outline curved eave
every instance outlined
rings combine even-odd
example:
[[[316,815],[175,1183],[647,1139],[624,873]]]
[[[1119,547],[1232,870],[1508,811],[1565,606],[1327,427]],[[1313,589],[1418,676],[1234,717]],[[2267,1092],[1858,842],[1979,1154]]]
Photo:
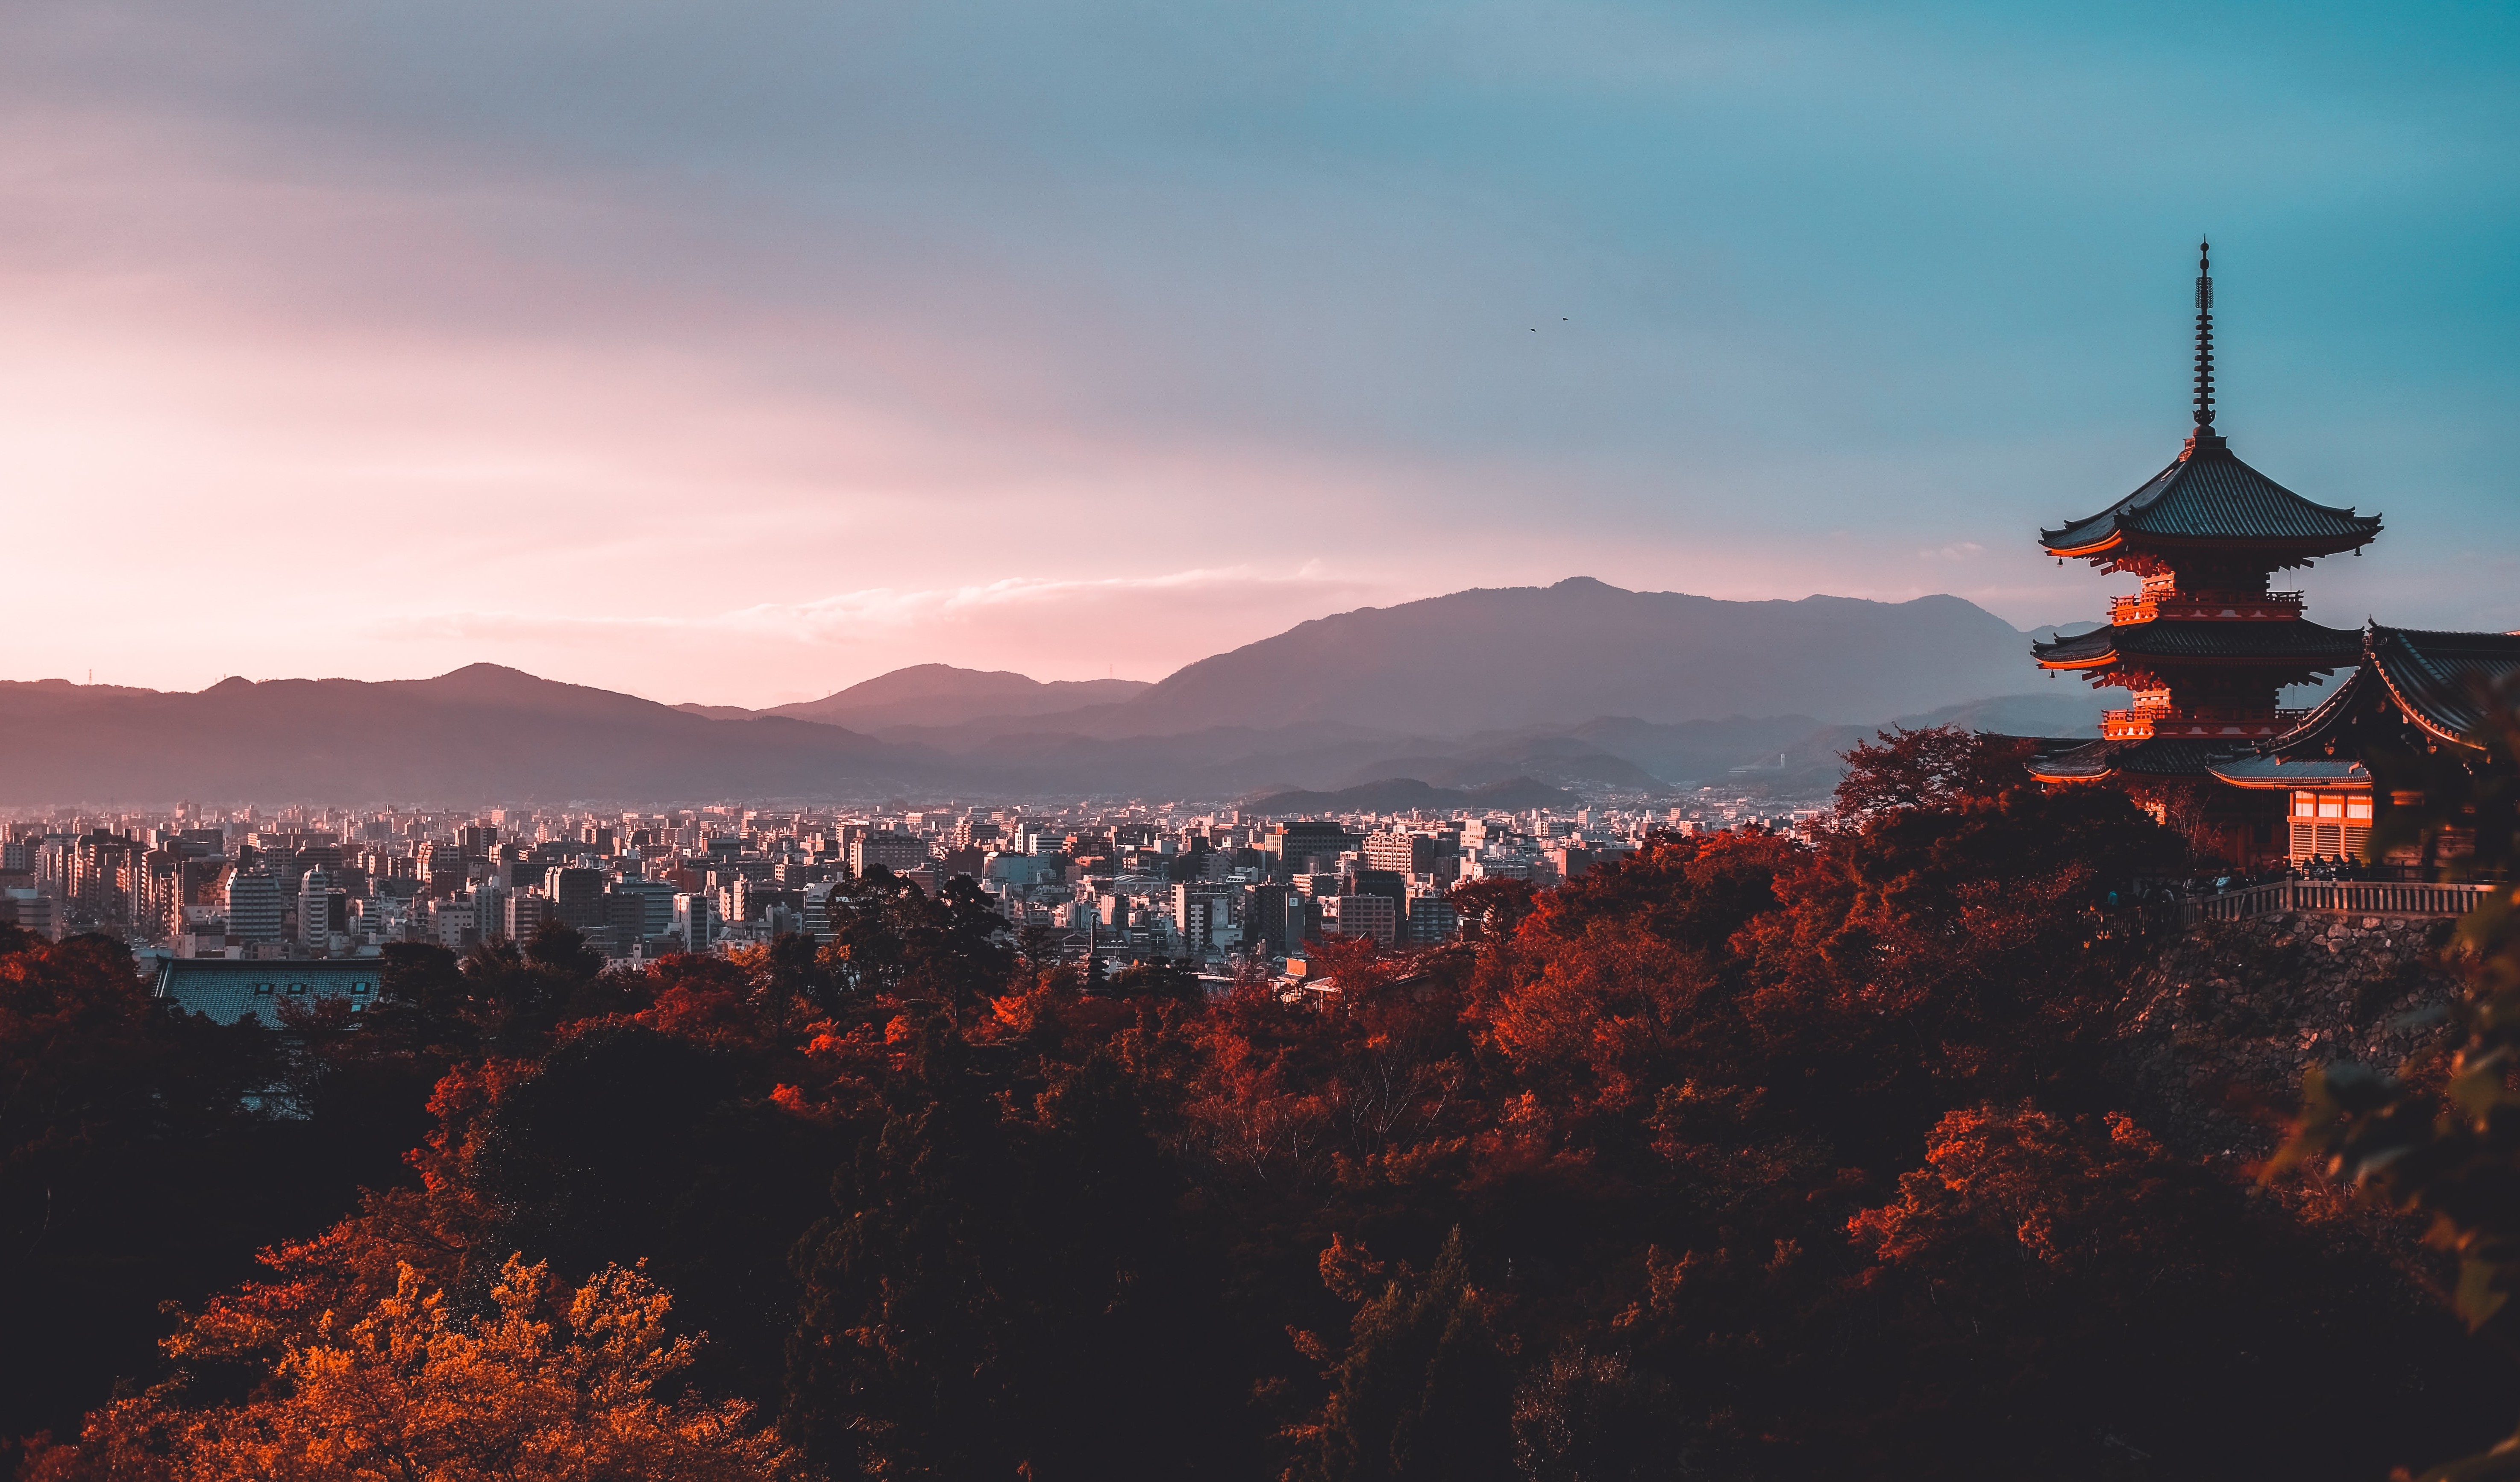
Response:
[[[2264,757],[2287,755],[2321,742],[2345,724],[2362,702],[2368,668],[2367,661],[2324,697],[2287,731],[2253,748],[2254,754]]]
[[[2442,741],[2469,750],[2484,752],[2485,747],[2472,739],[2444,725],[2433,718],[2425,706],[2417,703],[2390,671],[2391,665],[2383,660],[2376,660],[2368,666],[2376,670],[2401,713],[2429,735]]]
[[[2257,790],[2371,790],[2370,773],[2358,761],[2346,762],[2318,761],[2286,763],[2268,757],[2252,757],[2209,766],[2209,772],[2219,781],[2235,787]]]
[[[2067,547],[2052,544],[2050,535],[2043,531],[2043,549],[2049,555],[2062,559],[2085,559],[2096,557],[2124,546],[2122,533],[2112,531],[2108,537],[2096,543]]]
[[[2037,656],[2034,651],[2034,657],[2041,667],[2052,670],[2071,671],[2102,668],[2119,662],[2122,656],[2112,650],[2100,655],[2090,659],[2064,660],[2053,660]]]
[[[2095,770],[2081,770],[2062,772],[2045,771],[2039,763],[2034,762],[2026,765],[2026,770],[2034,780],[2048,784],[2089,783],[2103,781],[2113,775],[2113,769],[2104,765]]]

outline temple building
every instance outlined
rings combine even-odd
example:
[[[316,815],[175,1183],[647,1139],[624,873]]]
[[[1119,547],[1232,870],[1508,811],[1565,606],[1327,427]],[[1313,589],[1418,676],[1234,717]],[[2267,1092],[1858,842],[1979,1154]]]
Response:
[[[2133,692],[2132,707],[2105,712],[2099,741],[2045,743],[2029,770],[2051,785],[2112,781],[2189,836],[2200,858],[2249,867],[2281,860],[2359,859],[2432,870],[2472,842],[2474,830],[2439,820],[2474,817],[2479,780],[2493,773],[2509,791],[2508,752],[2498,752],[2487,712],[2489,687],[2520,683],[2520,635],[2325,628],[2305,618],[2301,593],[2272,590],[2275,574],[2360,549],[2380,534],[2381,518],[2308,501],[2240,461],[2215,429],[2210,256],[2200,243],[2192,433],[2175,461],[2123,500],[2041,536],[2048,554],[2140,577],[2139,591],[2113,600],[2107,626],[2032,646],[2041,666]],[[2278,709],[2281,690],[2346,669],[2355,673],[2310,712]],[[2403,828],[2390,828],[2391,809],[2407,810]],[[2412,828],[2417,812],[2435,823]]]
[[[2283,735],[2210,765],[2216,779],[2232,787],[2280,798],[2286,820],[2285,854],[2292,859],[2366,858],[2374,865],[2429,873],[2474,856],[2480,807],[2509,809],[2514,801],[2507,754],[2499,754],[2488,697],[2520,682],[2520,635],[2395,629],[2371,623],[2362,631],[2360,666],[2352,677]],[[2372,831],[2392,817],[2400,826]]]

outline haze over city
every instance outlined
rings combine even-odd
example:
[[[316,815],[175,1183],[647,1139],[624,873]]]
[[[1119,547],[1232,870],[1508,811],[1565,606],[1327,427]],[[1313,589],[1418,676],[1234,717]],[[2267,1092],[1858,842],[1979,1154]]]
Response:
[[[2447,627],[2520,627],[2513,465],[2514,17],[2464,8],[1802,6],[915,6],[97,5],[29,0],[0,16],[0,476],[22,551],[12,592],[25,610],[79,615],[18,633],[8,674],[196,691],[225,676],[415,678],[484,660],[659,699],[757,706],[811,698],[911,662],[1143,681],[1327,612],[1568,576],[1725,598],[1964,596],[2023,629],[2088,614],[2106,582],[2040,555],[2034,530],[2133,489],[2182,430],[2192,243],[2212,234],[2222,288],[2224,431],[2273,476],[2325,502],[2387,513],[2390,539],[2305,581],[2318,611]]]

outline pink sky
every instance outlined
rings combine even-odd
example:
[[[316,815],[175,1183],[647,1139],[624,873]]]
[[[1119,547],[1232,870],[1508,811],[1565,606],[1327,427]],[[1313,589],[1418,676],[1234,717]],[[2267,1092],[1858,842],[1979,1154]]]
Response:
[[[478,7],[446,23],[293,7],[159,12],[38,3],[0,30],[0,472],[13,546],[11,677],[197,689],[226,676],[422,677],[481,659],[659,698],[760,705],[815,696],[910,662],[1146,679],[1329,610],[1568,576],[1733,598],[1961,594],[2022,626],[2094,616],[2111,582],[2041,563],[2031,534],[2131,489],[2177,447],[2182,265],[2131,241],[2099,286],[2031,275],[1995,307],[1935,260],[1964,241],[2028,231],[2055,255],[2090,251],[2087,228],[2017,220],[2018,171],[1934,120],[1894,145],[1761,126],[1773,88],[1933,91],[1932,69],[1971,63],[1912,37],[1912,79],[1811,36],[1689,38],[1642,20],[1552,29],[1539,90],[1498,94],[1496,56],[1383,37],[1419,71],[1303,74],[1316,58],[1202,49],[1187,64],[1081,52],[1076,73],[900,32],[830,50],[743,23],[597,34]],[[2285,308],[2273,267],[2240,284],[2227,399],[2243,454],[2317,498],[2388,510],[2392,533],[2370,559],[2314,578],[2315,615],[2499,627],[2520,621],[2508,509],[2481,492],[2508,426],[2457,415],[2497,382],[2387,396],[2305,374]],[[1846,199],[1880,147],[1981,214],[1920,234],[1877,212],[1856,237],[1816,229],[1793,170]],[[1481,131],[1500,108],[1556,142],[1528,161]],[[2083,192],[2138,189],[2112,156],[2087,161]],[[2322,158],[2363,160],[2331,110]],[[1739,151],[1788,151],[1760,179]],[[2233,216],[2300,210],[2278,192]],[[681,64],[729,34],[715,70]],[[1663,94],[1689,78],[1703,119]]]

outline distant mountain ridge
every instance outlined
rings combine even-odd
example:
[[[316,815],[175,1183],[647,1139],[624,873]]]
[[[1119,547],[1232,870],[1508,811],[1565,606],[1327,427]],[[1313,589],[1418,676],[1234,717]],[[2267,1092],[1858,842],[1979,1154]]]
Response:
[[[1360,812],[1379,812],[1550,808],[1576,805],[1582,800],[1578,794],[1525,778],[1518,777],[1475,787],[1440,787],[1410,778],[1386,779],[1329,791],[1292,790],[1265,794],[1242,801],[1243,810],[1265,817]]]
[[[549,681],[501,665],[479,664],[417,681],[227,680],[195,694],[0,682],[0,802],[201,799],[551,801],[584,798],[771,796],[825,791],[841,776],[873,786],[932,784],[942,771],[929,758],[834,727],[784,720],[713,720],[626,695]]]
[[[1580,578],[1546,588],[1482,590],[1328,617],[1188,666],[1162,681],[1038,682],[1017,674],[921,664],[813,701],[763,711],[663,704],[484,663],[414,681],[229,680],[197,694],[0,681],[0,804],[201,801],[646,802],[772,799],[1131,797],[1217,800],[1394,783],[1444,789],[1508,785],[1635,794],[1729,779],[1732,769],[1783,752],[1788,766],[1758,780],[1778,786],[1823,784],[1839,751],[1885,716],[1950,716],[1996,729],[2071,735],[2095,721],[2100,699],[2075,687],[1995,700],[2033,676],[2023,634],[1956,597],[1890,604],[1832,598],[1759,604],[1631,592]]]
[[[1001,735],[1063,734],[1107,739],[1323,723],[1458,737],[1622,715],[1657,725],[1746,716],[1802,715],[1843,724],[1958,704],[2017,690],[2033,676],[2026,635],[1963,599],[1937,595],[1896,604],[1818,595],[1796,601],[1734,602],[1675,593],[1633,592],[1578,576],[1548,587],[1473,589],[1387,607],[1336,613],[1186,666],[1154,684],[1104,680],[1043,686],[1020,676],[927,665],[894,671],[817,701],[760,712],[842,724],[875,735],[965,751]]]
[[[1022,717],[1126,700],[1151,687],[1148,681],[1115,679],[1041,682],[1012,671],[979,671],[934,662],[893,670],[818,699],[748,712],[733,707],[689,705],[677,707],[715,718],[785,717],[865,731],[906,726],[949,726],[983,717]]]

